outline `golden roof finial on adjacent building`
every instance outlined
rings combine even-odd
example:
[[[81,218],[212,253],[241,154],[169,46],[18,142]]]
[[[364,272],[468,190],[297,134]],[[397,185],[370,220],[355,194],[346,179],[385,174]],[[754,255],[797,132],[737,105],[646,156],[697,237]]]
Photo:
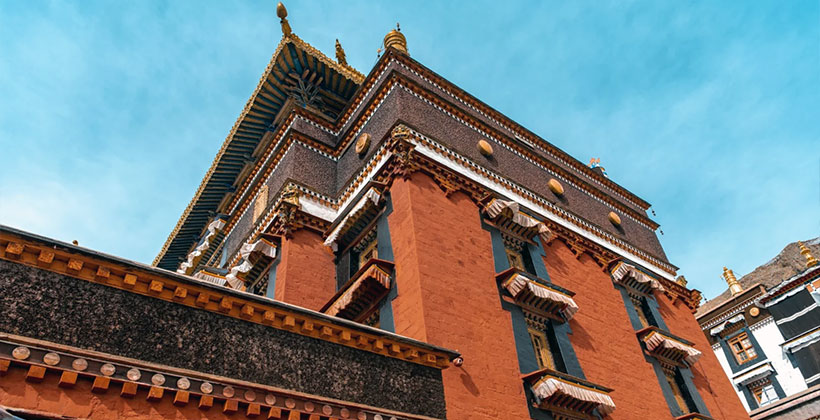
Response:
[[[277,15],[280,19],[282,31],[285,36],[289,36],[292,32],[292,31],[287,19],[287,11],[283,3],[279,2],[277,5]]]
[[[340,43],[338,39],[336,39],[335,49],[337,62],[344,65],[347,65],[345,52]]]
[[[385,50],[391,47],[405,54],[409,54],[407,49],[407,45],[405,36],[400,32],[400,27],[398,23],[397,24],[396,29],[391,30],[384,38],[384,44]]]
[[[806,258],[807,262],[807,267],[812,267],[818,265],[818,260],[813,256],[808,248],[800,241],[798,241],[798,245],[800,249],[800,253]]]
[[[742,292],[742,288],[735,276],[732,270],[728,269],[727,267],[723,267],[723,276],[729,286],[730,291],[732,296],[733,296]]]

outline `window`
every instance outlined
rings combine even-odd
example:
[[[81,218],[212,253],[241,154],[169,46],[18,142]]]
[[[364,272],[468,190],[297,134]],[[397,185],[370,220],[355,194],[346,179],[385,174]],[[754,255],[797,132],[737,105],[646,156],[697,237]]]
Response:
[[[523,260],[523,258],[520,253],[514,250],[509,249],[505,249],[506,254],[509,264],[512,268],[516,268],[521,270],[525,270]]]
[[[666,380],[671,389],[677,406],[681,411],[684,414],[692,413],[697,411],[677,368],[678,367],[662,365],[666,379]]]
[[[535,275],[535,270],[527,248],[527,245],[524,241],[506,234],[502,233],[507,260],[510,266],[510,267]]]
[[[767,405],[776,401],[779,399],[775,390],[775,389],[770,380],[765,380],[761,382],[748,385],[757,402],[760,407]]]
[[[731,349],[738,363],[741,364],[745,363],[756,358],[757,354],[746,332],[743,332],[732,338],[728,342]]]
[[[651,315],[651,311],[649,311],[645,297],[637,295],[630,293],[629,295],[633,306],[636,312],[641,323],[642,327],[657,326],[653,316]]]
[[[366,262],[372,258],[378,258],[378,250],[377,229],[372,229],[362,237],[360,241],[353,246],[350,250],[350,268],[348,278],[353,276]]]
[[[542,318],[532,313],[525,311],[529,336],[536,358],[539,369],[547,368],[552,370],[565,371],[563,364],[557,351],[557,344],[554,340],[554,335],[551,329],[551,325],[549,320]]]

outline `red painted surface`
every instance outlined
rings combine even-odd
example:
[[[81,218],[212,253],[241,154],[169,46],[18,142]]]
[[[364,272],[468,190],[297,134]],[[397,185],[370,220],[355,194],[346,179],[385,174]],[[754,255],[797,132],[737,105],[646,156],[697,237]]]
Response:
[[[323,245],[322,237],[318,233],[305,229],[295,230],[290,239],[283,239],[281,250],[281,259],[277,267],[275,287],[275,299],[281,301],[314,310],[319,310],[335,294],[335,265],[333,256],[329,249]]]
[[[749,417],[737,396],[737,393],[722,369],[704,334],[694,317],[686,306],[680,301],[672,302],[664,296],[658,299],[660,313],[671,332],[694,343],[694,347],[701,351],[703,355],[692,369],[694,376],[693,381],[713,417],[717,419],[748,419]]]
[[[448,198],[430,178],[422,174],[414,174],[410,181],[396,180],[391,190],[393,213],[388,217],[396,265],[398,296],[393,302],[397,333],[460,351],[465,361],[461,368],[451,367],[443,371],[448,419],[525,419],[529,417],[517,360],[509,313],[502,309],[495,281],[490,234],[481,228],[478,207],[465,194],[457,193]]]

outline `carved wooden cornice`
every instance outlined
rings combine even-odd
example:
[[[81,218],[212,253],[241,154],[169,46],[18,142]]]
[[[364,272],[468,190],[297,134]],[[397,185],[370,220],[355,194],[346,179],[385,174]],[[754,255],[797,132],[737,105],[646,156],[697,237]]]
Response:
[[[343,345],[441,369],[447,367],[452,355],[433,346],[427,347],[420,343],[387,333],[380,335],[340,323],[334,319],[314,315],[311,311],[300,311],[260,297],[235,292],[223,287],[203,283],[186,276],[169,273],[163,270],[98,256],[74,250],[69,246],[57,246],[1,230],[0,235],[0,259],[38,268],[133,293],[218,313],[231,317]]]

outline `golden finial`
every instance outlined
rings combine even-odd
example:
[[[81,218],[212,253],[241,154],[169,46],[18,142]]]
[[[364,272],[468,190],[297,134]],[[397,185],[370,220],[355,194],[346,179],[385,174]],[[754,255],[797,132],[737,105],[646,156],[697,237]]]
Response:
[[[807,267],[812,267],[818,265],[818,260],[813,256],[808,248],[800,241],[798,241],[798,245],[800,249],[800,253],[806,258],[807,262]]]
[[[733,296],[742,292],[742,288],[735,276],[732,270],[728,269],[727,267],[723,267],[723,276],[729,286],[730,291],[732,296]]]
[[[346,56],[344,50],[341,45],[338,39],[336,39],[335,49],[336,53],[336,59],[338,63],[345,65],[347,64],[346,60]]]
[[[688,283],[688,282],[684,276],[682,275],[681,275],[676,278],[676,283],[684,287],[686,287]]]
[[[289,36],[292,32],[292,31],[287,19],[287,11],[283,3],[279,2],[277,5],[277,15],[280,19],[282,31],[285,36]]]
[[[384,44],[385,50],[391,47],[402,53],[409,55],[407,49],[407,45],[405,36],[400,32],[400,27],[398,23],[397,24],[396,29],[391,30],[384,38]]]

